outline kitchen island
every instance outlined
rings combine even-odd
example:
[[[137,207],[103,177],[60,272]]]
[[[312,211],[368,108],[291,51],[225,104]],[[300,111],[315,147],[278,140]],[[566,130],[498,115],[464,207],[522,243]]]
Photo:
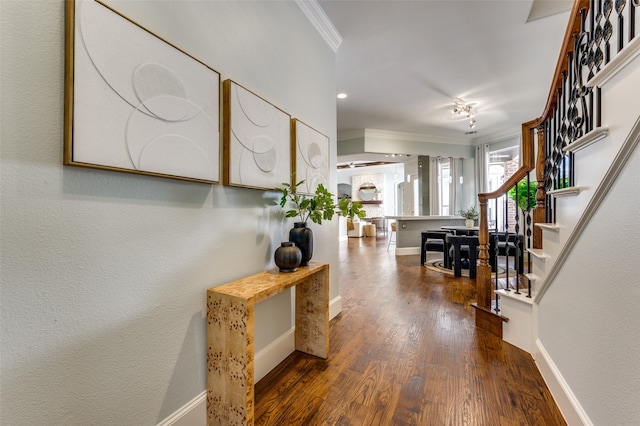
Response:
[[[395,252],[397,256],[402,255],[420,254],[421,232],[427,230],[440,230],[442,226],[464,226],[466,220],[459,216],[386,216],[387,220],[396,220],[396,248]]]

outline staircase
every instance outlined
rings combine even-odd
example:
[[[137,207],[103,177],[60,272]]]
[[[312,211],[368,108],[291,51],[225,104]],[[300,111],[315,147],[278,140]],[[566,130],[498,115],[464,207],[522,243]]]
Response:
[[[635,224],[625,223],[625,218],[637,216],[640,194],[635,189],[640,181],[640,150],[636,150],[640,137],[640,36],[636,37],[635,22],[640,16],[640,1],[575,1],[547,106],[541,117],[523,125],[523,167],[498,190],[490,194],[479,194],[480,210],[480,264],[478,268],[476,325],[501,336],[506,341],[533,355],[568,424],[607,424],[596,402],[585,409],[582,401],[606,401],[608,391],[584,385],[585,367],[572,364],[582,362],[581,353],[589,353],[590,375],[599,370],[611,370],[623,380],[624,375],[608,365],[615,357],[599,347],[611,338],[606,334],[618,335],[619,321],[609,321],[615,326],[597,325],[610,323],[600,311],[611,304],[610,315],[624,314],[629,302],[621,300],[638,294],[636,278],[628,278],[632,260],[640,251],[640,233]],[[524,233],[532,238],[524,254],[527,267],[518,284],[526,291],[496,288],[491,279],[488,243],[488,202],[503,195],[518,182],[524,178],[537,179],[536,208],[526,213],[533,219],[526,222]],[[599,273],[598,261],[608,273]],[[596,324],[592,331],[587,324]],[[622,192],[625,186],[633,189]]]

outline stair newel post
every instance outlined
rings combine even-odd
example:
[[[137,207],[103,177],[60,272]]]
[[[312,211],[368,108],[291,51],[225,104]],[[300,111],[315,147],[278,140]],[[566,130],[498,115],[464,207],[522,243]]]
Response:
[[[546,198],[545,185],[545,136],[544,125],[537,126],[537,157],[535,166],[535,170],[537,183],[536,202],[536,206],[533,212],[533,248],[542,249],[542,230],[534,225],[537,223],[544,223],[546,220],[546,209],[545,202]]]
[[[491,311],[491,297],[492,293],[491,282],[491,268],[489,264],[488,231],[488,218],[487,199],[483,194],[479,194],[479,204],[480,210],[478,239],[479,237],[479,264],[476,270],[476,289],[477,306]]]

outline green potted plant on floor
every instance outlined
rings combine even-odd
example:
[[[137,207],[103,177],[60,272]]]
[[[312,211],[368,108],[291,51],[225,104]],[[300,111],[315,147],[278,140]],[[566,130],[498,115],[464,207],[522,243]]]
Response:
[[[347,196],[343,196],[340,200],[338,204],[338,210],[341,215],[347,218],[347,230],[351,230],[355,229],[353,223],[356,218],[360,219],[366,217],[366,212],[363,208],[361,202],[357,201],[353,201],[349,198]]]

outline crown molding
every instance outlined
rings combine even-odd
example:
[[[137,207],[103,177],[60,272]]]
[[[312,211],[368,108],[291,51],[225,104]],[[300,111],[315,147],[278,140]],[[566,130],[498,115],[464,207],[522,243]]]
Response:
[[[388,139],[393,139],[406,141],[423,142],[434,143],[451,144],[472,146],[471,140],[467,140],[465,139],[416,133],[372,129],[364,129],[364,137],[374,137]]]
[[[521,137],[521,129],[515,128],[501,131],[480,138],[468,139],[455,138],[444,136],[440,136],[417,133],[394,131],[371,129],[361,129],[338,133],[337,141],[343,141],[361,138],[374,137],[385,139],[390,139],[419,142],[437,143],[475,146],[487,143],[498,143],[509,139]]]
[[[324,11],[316,0],[295,0],[295,2],[310,22],[335,53],[337,51],[342,41],[342,37]]]
[[[348,140],[364,138],[365,136],[365,130],[361,129],[362,130],[355,130],[342,132],[338,133],[337,138],[338,141],[344,141]]]

